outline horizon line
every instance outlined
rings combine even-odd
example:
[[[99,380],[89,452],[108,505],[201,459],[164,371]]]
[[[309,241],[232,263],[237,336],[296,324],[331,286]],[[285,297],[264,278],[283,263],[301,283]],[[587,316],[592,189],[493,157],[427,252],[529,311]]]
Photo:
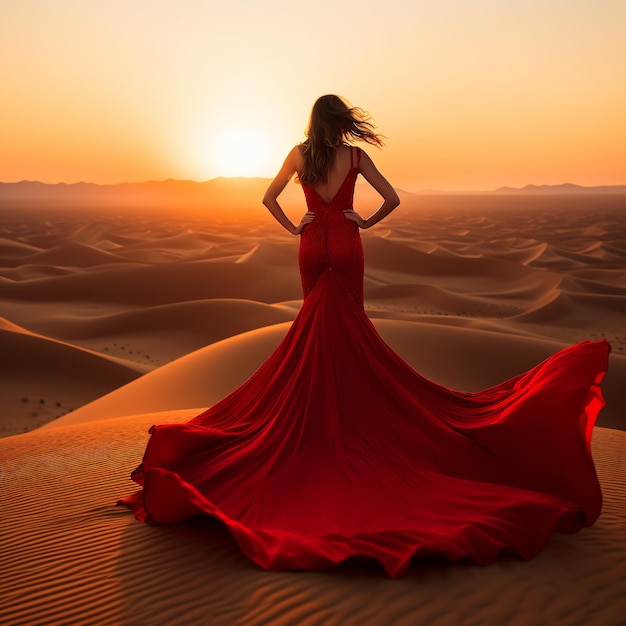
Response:
[[[63,181],[50,183],[39,180],[24,179],[17,181],[0,181],[0,185],[35,184],[50,186],[61,186],[88,185],[102,187],[112,187],[130,185],[178,183],[204,185],[214,181],[252,181],[256,180],[271,181],[273,177],[255,176],[218,176],[205,180],[168,178],[164,179],[150,179],[142,181],[126,181],[114,183],[99,183],[82,180],[70,183]],[[626,193],[626,183],[622,183],[595,185],[584,185],[568,182],[554,184],[546,183],[537,184],[532,182],[519,187],[504,185],[491,189],[458,189],[424,188],[410,191],[402,187],[395,187],[397,190],[413,194],[471,194],[492,193],[500,191],[517,192],[532,190],[567,188],[586,190],[592,190],[600,188],[623,188]]]

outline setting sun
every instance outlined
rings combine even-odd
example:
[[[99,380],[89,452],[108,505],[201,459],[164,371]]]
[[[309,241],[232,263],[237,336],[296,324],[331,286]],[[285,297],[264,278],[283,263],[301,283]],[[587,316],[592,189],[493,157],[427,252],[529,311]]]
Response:
[[[202,144],[199,148],[199,167],[206,170],[207,175],[214,176],[236,177],[240,176],[246,177],[269,176],[276,160],[271,150],[272,144],[268,135],[261,130],[242,126],[231,126],[221,129],[209,136],[201,137]]]

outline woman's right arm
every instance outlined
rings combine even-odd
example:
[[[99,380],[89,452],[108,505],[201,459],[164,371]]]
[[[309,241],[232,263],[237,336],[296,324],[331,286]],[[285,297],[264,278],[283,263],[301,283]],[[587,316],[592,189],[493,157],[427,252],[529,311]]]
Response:
[[[297,226],[292,223],[281,208],[277,200],[278,197],[296,171],[299,163],[300,156],[298,147],[296,145],[287,156],[280,170],[266,191],[262,201],[277,221],[290,233],[296,235],[300,234],[304,226],[312,221],[314,217],[314,213],[307,212]]]

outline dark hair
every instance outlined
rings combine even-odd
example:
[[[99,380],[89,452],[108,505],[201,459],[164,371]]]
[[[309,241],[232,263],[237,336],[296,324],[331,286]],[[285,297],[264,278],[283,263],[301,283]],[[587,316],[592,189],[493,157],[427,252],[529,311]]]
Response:
[[[307,138],[300,146],[300,150],[303,157],[303,164],[298,176],[299,182],[311,186],[327,180],[329,170],[334,158],[336,148],[340,145],[351,140],[364,141],[370,144],[379,146],[383,145],[381,137],[374,132],[374,126],[368,113],[357,107],[350,107],[341,97],[334,95],[325,95],[317,99],[313,106],[306,134]]]

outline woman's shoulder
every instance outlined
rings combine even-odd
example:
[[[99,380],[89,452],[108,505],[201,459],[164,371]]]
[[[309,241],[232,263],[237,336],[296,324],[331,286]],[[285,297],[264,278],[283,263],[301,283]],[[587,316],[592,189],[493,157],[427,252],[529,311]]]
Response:
[[[368,154],[359,146],[347,143],[343,143],[341,147],[347,151],[352,151],[354,155],[355,154],[359,154],[361,156]]]
[[[371,161],[370,157],[368,155],[360,146],[348,145],[348,148],[351,152],[351,160],[353,160],[356,167],[360,170],[360,169],[364,162]]]
[[[348,159],[352,162],[356,159],[360,160],[364,152],[360,147],[346,142],[342,142],[336,149],[338,153],[340,153],[342,159]]]
[[[302,143],[295,145],[291,150],[288,157],[292,162],[298,170],[303,160],[304,151],[303,153],[304,148]]]

